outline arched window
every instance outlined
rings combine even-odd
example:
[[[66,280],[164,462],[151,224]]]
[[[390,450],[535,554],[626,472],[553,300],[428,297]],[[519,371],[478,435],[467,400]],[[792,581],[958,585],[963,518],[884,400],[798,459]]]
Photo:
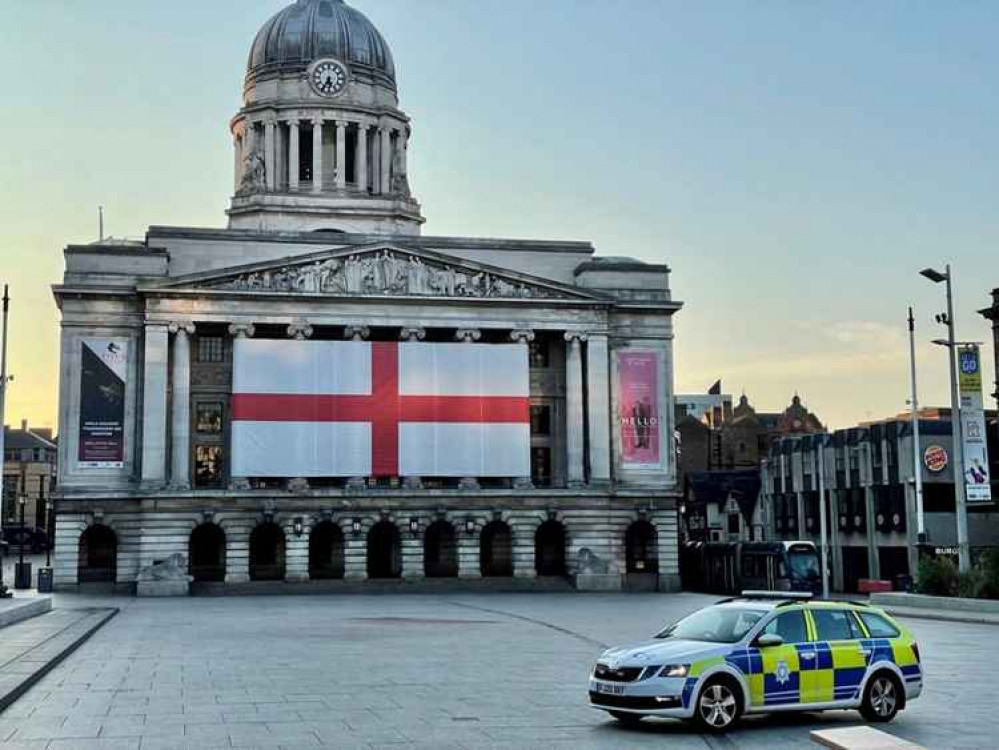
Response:
[[[424,571],[426,576],[431,578],[448,577],[456,577],[458,573],[458,566],[457,547],[454,528],[448,521],[438,520],[430,525],[425,532],[424,541]]]
[[[99,524],[94,524],[86,529],[81,536],[79,541],[78,572],[78,583],[112,583],[116,581],[117,556],[117,538],[115,532],[107,526]]]
[[[495,520],[485,526],[482,530],[480,538],[480,558],[481,574],[485,577],[509,577],[513,575],[512,545],[512,535],[509,525],[499,520]]]
[[[285,580],[285,536],[280,527],[271,522],[266,522],[257,526],[250,535],[250,580],[255,581],[274,581]]]
[[[564,576],[567,570],[566,563],[566,531],[564,526],[556,520],[550,520],[541,524],[536,531],[535,540],[535,568],[538,576]]]
[[[338,525],[330,521],[324,521],[317,525],[310,534],[309,547],[309,580],[339,579],[344,577],[344,540],[342,531]]]
[[[401,546],[401,537],[398,529],[391,521],[384,520],[375,524],[370,530],[367,537],[367,575],[371,579],[400,578],[402,573]]]
[[[657,535],[655,527],[648,520],[638,520],[629,526],[626,533],[626,564],[628,573],[658,573],[658,558]]]
[[[195,528],[192,532],[189,539],[189,572],[196,582],[221,582],[225,581],[226,555],[226,539],[224,531],[217,525],[213,523],[205,523]]]

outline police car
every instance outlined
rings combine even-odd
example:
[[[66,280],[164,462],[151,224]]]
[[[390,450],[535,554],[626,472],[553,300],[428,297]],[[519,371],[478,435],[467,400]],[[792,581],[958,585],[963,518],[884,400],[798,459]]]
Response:
[[[811,595],[785,592],[745,592],[740,597],[728,599],[698,611],[665,628],[652,640],[603,652],[593,670],[589,684],[590,704],[628,725],[650,715],[693,720],[705,731],[720,732],[727,730],[745,714],[834,709],[858,709],[869,722],[887,722],[922,692],[923,680],[919,649],[911,633],[880,609],[855,602],[811,601]]]

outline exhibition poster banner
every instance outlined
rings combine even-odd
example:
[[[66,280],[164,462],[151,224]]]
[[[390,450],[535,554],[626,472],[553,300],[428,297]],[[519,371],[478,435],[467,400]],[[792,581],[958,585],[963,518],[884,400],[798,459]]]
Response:
[[[969,503],[987,503],[992,501],[986,437],[986,423],[983,403],[980,352],[978,345],[966,345],[959,350],[959,385],[961,405],[961,420],[966,498]]]
[[[634,469],[662,469],[660,377],[658,353],[651,351],[619,351],[617,355],[618,387],[618,413],[623,467]]]
[[[78,460],[81,468],[122,468],[124,463],[125,386],[127,381],[128,341],[113,339],[87,339],[82,341],[81,387]]]

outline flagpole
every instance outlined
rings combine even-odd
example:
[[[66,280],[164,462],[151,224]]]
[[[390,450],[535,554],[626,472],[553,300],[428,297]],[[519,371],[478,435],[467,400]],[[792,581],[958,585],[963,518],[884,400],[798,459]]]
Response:
[[[0,341],[0,538],[2,538],[3,520],[3,505],[2,500],[3,494],[2,477],[6,459],[5,449],[6,423],[5,412],[7,387],[10,379],[7,374],[7,351],[9,304],[9,286],[5,283],[4,288],[2,316],[2,341]],[[4,584],[3,575],[3,561],[2,546],[0,546],[0,598],[5,598],[11,596]]]

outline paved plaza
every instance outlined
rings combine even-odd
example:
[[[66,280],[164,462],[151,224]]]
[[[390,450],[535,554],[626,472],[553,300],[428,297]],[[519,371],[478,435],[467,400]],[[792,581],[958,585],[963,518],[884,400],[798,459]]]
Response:
[[[713,600],[701,595],[457,594],[452,595],[260,597],[147,600],[59,595],[55,608],[116,605],[123,611],[0,717],[0,748],[90,749],[249,748],[505,748],[806,747],[809,729],[856,724],[858,714],[845,712],[747,720],[740,729],[723,738],[703,737],[681,722],[649,721],[639,729],[626,729],[586,706],[586,679],[594,659],[605,645],[646,637],[662,623]],[[999,631],[992,626],[909,620],[922,645],[929,689],[888,730],[932,748],[995,748],[992,726],[996,707],[994,676],[999,660],[990,644]]]

